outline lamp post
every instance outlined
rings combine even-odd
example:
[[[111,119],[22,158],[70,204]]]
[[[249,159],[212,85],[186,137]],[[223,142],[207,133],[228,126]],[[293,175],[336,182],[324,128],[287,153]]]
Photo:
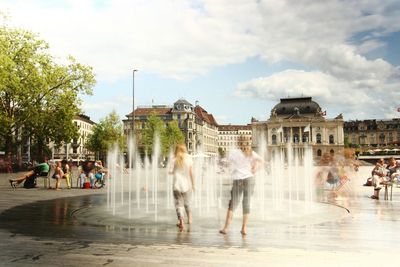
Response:
[[[135,93],[134,87],[135,89],[135,72],[139,71],[135,69],[133,69],[132,74],[133,75],[132,78],[133,78],[132,83],[132,91],[133,95],[132,102],[132,137],[134,134],[135,126],[134,122],[135,118],[135,113],[134,108],[135,100],[135,96],[134,91]]]

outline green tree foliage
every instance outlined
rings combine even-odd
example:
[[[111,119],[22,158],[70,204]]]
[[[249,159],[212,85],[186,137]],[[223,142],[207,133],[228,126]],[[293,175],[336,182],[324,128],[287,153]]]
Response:
[[[72,122],[73,116],[79,112],[80,101],[78,97],[79,94],[91,94],[95,81],[91,67],[80,64],[70,56],[65,64],[59,64],[50,54],[48,44],[30,32],[1,25],[0,30],[0,123],[1,127],[0,138],[4,145],[4,149],[8,152],[15,152],[14,148],[29,136],[31,139],[31,143],[37,146],[40,154],[43,150],[47,141],[51,140],[58,144],[69,142],[78,135],[77,128]]]
[[[145,127],[142,133],[141,143],[144,148],[144,153],[151,154],[152,152],[156,133],[159,136],[161,145],[161,152],[164,156],[168,154],[170,150],[174,148],[177,143],[182,143],[186,140],[176,121],[169,122],[166,126],[162,120],[154,114],[151,114],[146,122]]]
[[[143,145],[144,150],[143,152],[150,155],[153,151],[153,146],[156,134],[158,135],[161,141],[161,143],[164,138],[165,133],[165,129],[164,122],[158,117],[153,113],[148,118],[147,122],[145,123],[145,127],[142,132],[141,141]]]
[[[123,133],[123,126],[121,122],[119,117],[115,111],[113,111],[103,119],[99,120],[101,121],[93,127],[93,133],[88,136],[88,141],[86,147],[90,150],[97,153],[99,159],[105,160],[106,152],[110,149],[116,144],[119,146],[120,150],[123,150],[125,143],[125,139]]]
[[[180,143],[184,143],[185,139],[185,138],[183,134],[178,125],[177,121],[173,121],[169,123],[168,123],[166,128],[164,138],[163,136],[162,149],[163,155],[167,155],[168,154],[170,150],[174,148],[176,144]]]

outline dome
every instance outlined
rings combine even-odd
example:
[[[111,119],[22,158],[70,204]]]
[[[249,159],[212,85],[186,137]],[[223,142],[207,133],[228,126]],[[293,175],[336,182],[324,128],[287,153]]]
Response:
[[[311,97],[302,97],[300,98],[290,98],[280,99],[280,103],[275,106],[271,111],[271,115],[282,116],[297,114],[298,115],[310,115],[319,114],[321,113],[321,109],[319,105],[319,104],[314,101],[313,102]]]

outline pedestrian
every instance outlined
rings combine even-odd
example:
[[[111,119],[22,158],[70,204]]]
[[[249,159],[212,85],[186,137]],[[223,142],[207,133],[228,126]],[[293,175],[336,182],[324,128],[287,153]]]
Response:
[[[178,219],[178,223],[177,225],[181,231],[185,228],[184,223],[184,218],[185,210],[188,219],[188,223],[191,224],[192,222],[192,214],[190,208],[190,201],[192,192],[195,190],[195,186],[192,166],[193,162],[190,156],[187,152],[185,144],[177,144],[175,149],[173,169],[172,171],[173,177],[173,193],[175,206]]]
[[[249,148],[241,144],[240,149],[235,149],[230,152],[228,159],[230,169],[233,182],[231,193],[231,199],[230,199],[224,227],[218,233],[226,234],[233,218],[233,213],[242,198],[243,219],[241,231],[240,231],[243,236],[247,235],[247,227],[250,211],[250,199],[253,192],[255,183],[254,179],[254,175],[259,165],[263,160],[260,156]]]

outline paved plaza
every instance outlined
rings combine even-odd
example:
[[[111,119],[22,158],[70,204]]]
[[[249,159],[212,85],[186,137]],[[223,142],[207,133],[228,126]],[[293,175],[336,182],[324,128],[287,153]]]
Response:
[[[95,206],[97,201],[103,201],[107,189],[89,190],[76,189],[56,191],[42,188],[28,189],[19,188],[13,191],[8,182],[9,175],[0,173],[0,266],[187,266],[377,266],[383,263],[394,264],[397,260],[396,255],[400,248],[399,240],[400,226],[398,222],[400,215],[400,188],[394,188],[392,201],[385,201],[381,191],[381,200],[376,201],[369,198],[372,193],[372,187],[362,187],[371,167],[362,167],[358,173],[353,177],[344,194],[334,198],[329,192],[323,192],[319,200],[344,210],[343,215],[327,221],[318,218],[302,224],[265,225],[263,229],[249,225],[249,234],[243,238],[239,232],[240,228],[238,224],[232,226],[231,231],[225,236],[218,234],[219,223],[212,224],[206,228],[194,225],[190,231],[179,232],[175,225],[153,226],[146,226],[128,229],[90,225],[72,219],[74,212],[83,207]],[[38,185],[43,186],[40,179]]]

